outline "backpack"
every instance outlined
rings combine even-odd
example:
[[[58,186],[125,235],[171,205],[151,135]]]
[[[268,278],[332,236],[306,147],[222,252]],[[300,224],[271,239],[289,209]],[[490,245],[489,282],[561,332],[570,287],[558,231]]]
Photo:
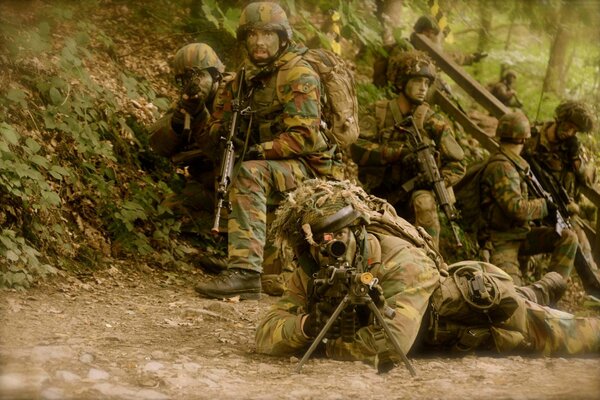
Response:
[[[328,128],[325,133],[329,141],[335,144],[341,149],[346,149],[357,140],[359,135],[358,114],[358,104],[355,89],[355,82],[353,74],[343,59],[332,51],[324,49],[308,49],[305,53],[291,60],[281,71],[291,68],[301,59],[306,60],[319,75],[324,92],[322,96],[322,117]],[[283,78],[281,73],[277,77],[278,85]]]
[[[484,161],[478,162],[470,166],[467,170],[464,177],[453,187],[456,201],[456,206],[460,211],[460,215],[461,225],[465,232],[477,234],[478,230],[484,226],[485,221],[482,214],[481,205],[481,178],[490,160],[490,159]]]

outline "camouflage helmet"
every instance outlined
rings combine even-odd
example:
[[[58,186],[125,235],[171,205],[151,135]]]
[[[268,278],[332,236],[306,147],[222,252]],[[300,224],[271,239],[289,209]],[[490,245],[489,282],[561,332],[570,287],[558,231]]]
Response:
[[[502,79],[504,80],[508,78],[509,76],[513,76],[516,80],[517,76],[516,71],[512,69],[506,69],[502,74]]]
[[[245,7],[241,14],[239,24],[237,31],[237,41],[244,41],[249,30],[254,29],[274,30],[280,33],[285,40],[291,40],[293,33],[286,14],[279,4],[269,2],[254,2]]]
[[[528,119],[522,112],[511,112],[504,115],[499,119],[496,131],[496,137],[503,139],[527,139],[531,137],[530,124]]]
[[[437,36],[440,32],[440,28],[437,22],[434,17],[426,15],[422,15],[416,22],[413,27],[414,31],[417,33],[421,33],[427,30],[432,30]]]
[[[592,113],[585,103],[574,101],[563,101],[555,110],[555,117],[557,121],[568,121],[576,125],[579,132],[590,132],[593,127],[593,118]]]
[[[415,77],[428,77],[432,84],[436,76],[436,68],[430,57],[424,52],[416,50],[410,51],[398,52],[390,57],[387,72],[387,81],[399,88],[403,88],[408,80]]]
[[[202,43],[192,43],[180,48],[175,55],[173,62],[173,68],[175,76],[184,74],[186,70],[191,69],[203,70],[206,69],[212,69],[220,73],[225,72],[225,67],[213,49],[209,45]]]

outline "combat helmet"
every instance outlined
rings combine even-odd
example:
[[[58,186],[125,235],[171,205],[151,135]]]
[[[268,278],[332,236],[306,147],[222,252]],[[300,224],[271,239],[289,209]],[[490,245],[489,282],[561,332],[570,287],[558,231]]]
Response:
[[[403,52],[398,52],[390,58],[387,74],[388,83],[389,82],[397,87],[397,88],[402,89],[408,80],[415,77],[428,77],[432,84],[436,77],[436,68],[430,57],[424,52],[416,50],[411,51]]]
[[[173,68],[175,76],[180,76],[185,74],[187,69],[200,70],[209,69],[213,73],[221,74],[225,71],[225,67],[213,49],[209,45],[202,43],[191,43],[179,49],[176,53],[173,62]]]
[[[576,125],[579,132],[590,132],[593,127],[593,118],[592,113],[585,103],[574,101],[563,101],[555,110],[555,115],[556,121],[568,121]]]
[[[531,137],[530,126],[528,118],[522,112],[511,112],[504,115],[499,119],[496,131],[496,136],[501,139],[517,140],[520,139],[527,139]]]
[[[514,76],[512,77],[516,79],[517,77],[516,71],[512,69],[506,69],[502,74],[502,80],[504,80],[508,79],[509,76]]]
[[[249,30],[256,29],[272,30],[277,31],[282,39],[289,41],[292,37],[293,33],[286,14],[279,4],[271,2],[254,2],[245,7],[241,14],[239,24],[237,31],[237,41],[244,41]]]
[[[427,30],[431,30],[434,31],[435,35],[438,35],[440,31],[440,27],[434,17],[427,15],[423,15],[417,20],[413,27],[414,31],[417,33],[421,33]]]

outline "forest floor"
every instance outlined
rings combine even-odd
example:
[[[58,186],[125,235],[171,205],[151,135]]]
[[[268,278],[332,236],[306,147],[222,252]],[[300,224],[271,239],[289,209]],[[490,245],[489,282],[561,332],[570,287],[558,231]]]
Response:
[[[270,357],[255,353],[254,334],[257,322],[276,298],[264,295],[259,301],[222,301],[199,298],[193,290],[194,283],[207,277],[200,271],[184,274],[116,264],[107,269],[80,276],[65,275],[26,291],[0,291],[0,399],[347,399],[463,399],[467,398],[524,399],[597,399],[600,392],[600,359],[598,355],[577,358],[444,356],[410,358],[418,376],[413,378],[402,364],[381,376],[369,365],[315,358],[308,361],[300,374],[293,372],[299,359]]]

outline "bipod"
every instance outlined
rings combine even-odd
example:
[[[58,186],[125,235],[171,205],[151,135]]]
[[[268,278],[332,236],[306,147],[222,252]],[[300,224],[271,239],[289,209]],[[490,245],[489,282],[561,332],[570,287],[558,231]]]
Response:
[[[402,351],[397,339],[392,333],[380,310],[375,304],[373,300],[368,293],[368,288],[377,282],[370,273],[362,273],[359,278],[362,282],[356,291],[360,293],[353,293],[352,289],[344,297],[317,336],[296,367],[295,372],[299,373],[303,365],[309,358],[330,329],[341,313],[349,305],[367,305],[369,309],[373,314],[375,318],[384,330],[387,337],[392,343],[393,347],[400,356],[406,367],[412,376],[416,376],[416,371],[406,356]],[[365,282],[365,278],[370,282],[375,281],[370,285]],[[394,310],[390,308],[390,313],[396,314]],[[369,275],[370,279],[365,276]]]

